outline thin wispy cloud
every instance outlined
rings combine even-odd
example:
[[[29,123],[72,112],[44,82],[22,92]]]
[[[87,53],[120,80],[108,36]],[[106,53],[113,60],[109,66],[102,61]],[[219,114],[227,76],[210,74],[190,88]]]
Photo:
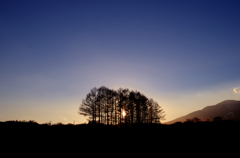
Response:
[[[59,116],[65,120],[66,120],[68,119],[61,115]]]

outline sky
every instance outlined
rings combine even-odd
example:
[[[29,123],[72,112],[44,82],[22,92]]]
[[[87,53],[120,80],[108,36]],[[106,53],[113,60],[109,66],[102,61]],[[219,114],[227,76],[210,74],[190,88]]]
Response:
[[[104,86],[115,90],[121,87],[140,92],[158,102],[165,112],[166,118],[162,123],[169,121],[210,105],[214,105],[225,100],[240,100],[240,75],[239,71],[240,55],[240,1],[236,0],[149,0],[52,0],[1,0],[0,5],[0,121],[17,120],[33,120],[39,123],[72,123],[79,124],[87,122],[86,118],[78,114],[78,109],[82,101],[92,88]]]

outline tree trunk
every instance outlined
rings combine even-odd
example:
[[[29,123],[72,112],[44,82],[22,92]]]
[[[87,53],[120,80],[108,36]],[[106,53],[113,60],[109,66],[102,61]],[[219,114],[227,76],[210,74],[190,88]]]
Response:
[[[100,108],[101,104],[101,100],[99,100],[99,125],[101,122],[101,113],[100,115],[101,111]]]
[[[112,106],[111,107],[111,125],[113,125],[113,95],[111,95]]]
[[[107,125],[109,125],[109,119],[108,106],[108,94],[107,97],[107,102],[106,106],[107,110]]]

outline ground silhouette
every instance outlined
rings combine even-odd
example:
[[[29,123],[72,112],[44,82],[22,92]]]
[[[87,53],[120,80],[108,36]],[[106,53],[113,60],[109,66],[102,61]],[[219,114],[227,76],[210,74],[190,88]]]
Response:
[[[205,154],[213,153],[213,150],[216,146],[218,149],[225,148],[226,144],[230,145],[238,141],[240,121],[234,120],[224,120],[221,116],[216,116],[212,119],[205,120],[195,117],[189,118],[182,122],[176,122],[172,124],[152,123],[140,123],[116,125],[98,124],[89,122],[88,124],[64,124],[60,123],[54,124],[48,123],[40,124],[32,120],[28,121],[10,121],[0,122],[0,126],[2,139],[2,143],[7,147],[15,150],[16,144],[22,144],[17,146],[17,149],[21,149],[21,151],[35,151],[35,154],[40,154],[56,156],[63,156],[63,152],[68,151],[67,156],[74,156],[86,153],[92,156],[99,156],[99,153],[109,155],[110,151],[119,156],[154,156],[157,154],[162,154],[163,152],[170,151],[176,156],[183,152]],[[217,155],[215,151],[213,155]]]

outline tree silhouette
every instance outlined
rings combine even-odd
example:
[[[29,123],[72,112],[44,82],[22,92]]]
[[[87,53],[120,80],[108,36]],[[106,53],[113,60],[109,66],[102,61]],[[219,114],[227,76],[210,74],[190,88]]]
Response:
[[[160,120],[163,119],[164,121],[165,117],[165,111],[163,111],[162,107],[156,102],[154,100],[154,110],[153,114],[154,114],[155,123],[160,123]]]
[[[165,119],[165,113],[160,105],[152,99],[149,99],[144,95],[137,91],[130,91],[127,89],[119,88],[117,91],[109,89],[104,86],[99,87],[101,88],[94,88],[90,90],[90,91],[82,101],[80,105],[78,113],[88,118],[87,120],[94,123],[98,122],[100,124],[122,125],[123,122],[126,125],[132,125],[136,123],[160,123],[160,119]],[[123,118],[123,110],[126,114]]]
[[[201,119],[200,119],[196,117],[194,117],[193,119],[193,123],[194,122],[196,123],[201,122]]]
[[[96,120],[96,111],[97,95],[97,90],[98,89],[94,88],[90,91],[91,92],[87,94],[86,98],[82,100],[82,103],[80,107],[79,108],[79,114],[85,116],[89,116],[89,119],[87,120],[95,122]]]
[[[215,117],[213,119],[214,122],[218,122],[223,120],[223,118],[219,116]]]
[[[128,104],[130,119],[132,125],[134,121],[134,111],[135,103],[134,105],[135,98],[135,94],[132,90],[129,94],[129,104]]]
[[[148,99],[149,113],[149,122],[152,124],[154,120],[154,113],[153,115],[154,111],[153,106],[154,102],[152,98],[149,100]]]

